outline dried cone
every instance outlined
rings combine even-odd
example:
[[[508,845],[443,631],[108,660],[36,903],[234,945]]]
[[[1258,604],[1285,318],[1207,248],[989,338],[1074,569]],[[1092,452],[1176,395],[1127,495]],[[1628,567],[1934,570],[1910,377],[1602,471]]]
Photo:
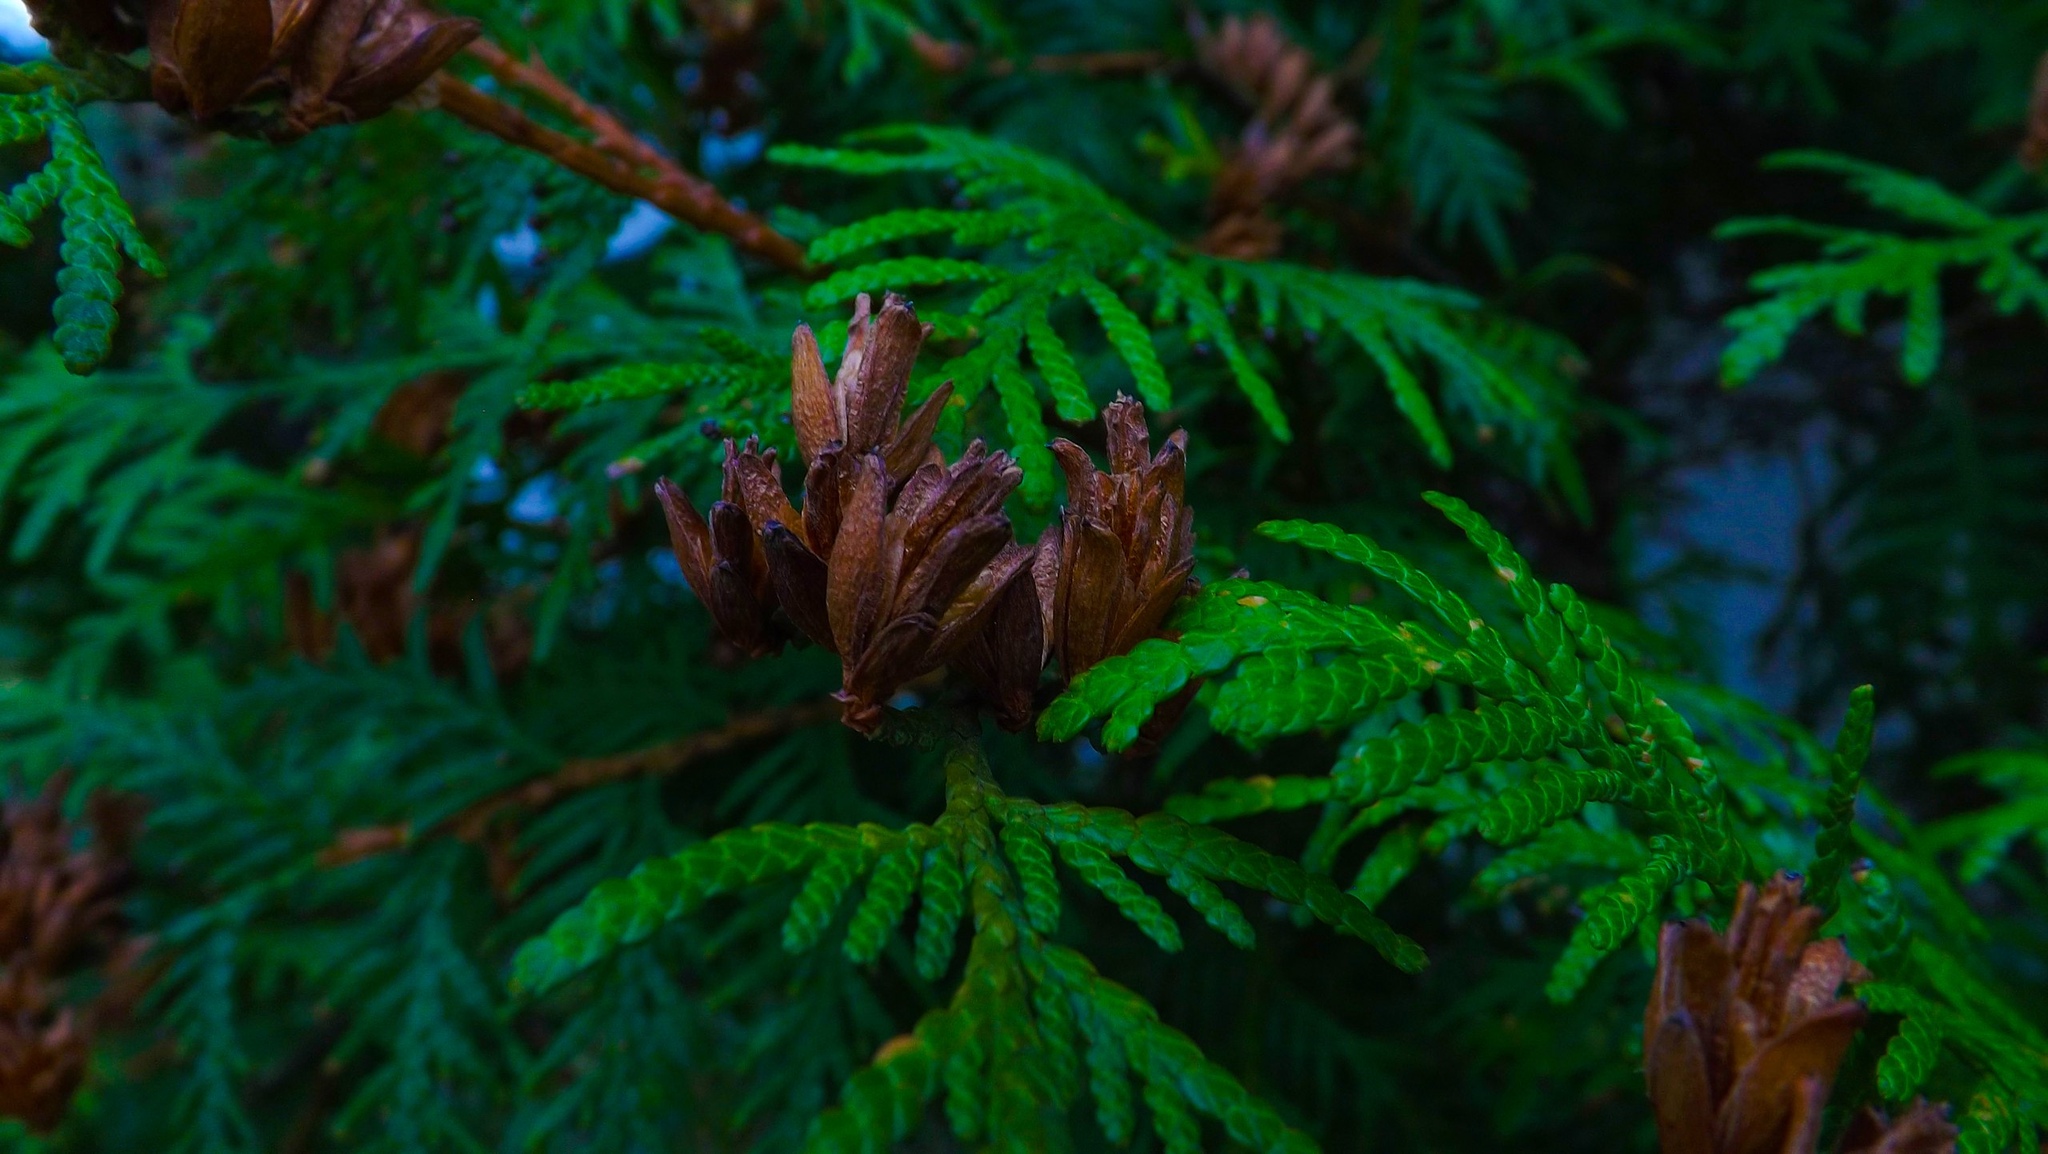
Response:
[[[126,857],[139,814],[101,795],[95,798],[92,815],[96,836],[90,850],[74,850],[72,833],[56,803],[67,783],[62,777],[53,779],[42,797],[6,804],[4,856],[0,856],[0,956],[9,966],[23,962],[42,974],[58,974],[71,968],[90,945],[106,946],[119,938],[119,905],[133,879]]]
[[[762,452],[753,438],[741,450],[728,440],[722,499],[712,504],[708,523],[681,488],[665,477],[656,483],[656,494],[664,510],[675,556],[687,583],[710,612],[715,628],[726,640],[752,657],[766,656],[781,650],[783,636],[771,617],[775,604],[762,538],[749,518],[743,490],[750,476],[764,475],[780,497],[779,473],[772,450]]]
[[[1696,919],[1667,924],[1660,935],[1657,974],[1645,1016],[1644,1050],[1647,1081],[1664,1154],[1810,1154],[1816,1149],[1824,1107],[1840,1064],[1866,1013],[1858,1002],[1837,996],[1841,983],[1861,972],[1839,939],[1811,940],[1825,914],[1802,901],[1799,877],[1782,872],[1761,890],[1745,882],[1725,937]]]
[[[1061,439],[1051,445],[1067,476],[1068,506],[1040,539],[1034,573],[1050,649],[1061,678],[1068,681],[1106,657],[1122,654],[1158,632],[1173,604],[1192,588],[1194,534],[1191,511],[1185,503],[1186,431],[1175,431],[1153,457],[1142,404],[1122,396],[1104,411],[1111,472],[1101,474],[1082,447]]]
[[[52,1129],[62,1118],[86,1071],[92,1021],[119,1018],[139,991],[138,941],[125,938],[119,906],[133,880],[125,858],[140,816],[139,809],[100,793],[88,804],[96,835],[91,849],[74,849],[72,832],[56,805],[66,783],[60,776],[38,798],[6,804],[4,816],[5,852],[0,854],[0,1115],[18,1118],[37,1131]],[[107,981],[97,1002],[83,1010],[57,1004],[56,995],[65,978],[91,963],[102,963]]]
[[[1029,566],[1021,566],[1000,593],[987,625],[968,642],[954,663],[975,684],[998,724],[1013,733],[1029,728],[1035,712],[1035,699],[1046,657],[1042,609]]]
[[[760,520],[778,601],[803,634],[842,657],[844,721],[855,729],[872,733],[888,700],[906,682],[943,664],[980,633],[1012,579],[1027,568],[1031,553],[1014,545],[1002,504],[1022,478],[1008,456],[973,442],[959,461],[948,466],[930,440],[953,389],[942,383],[905,421],[902,416],[912,369],[931,327],[918,321],[910,303],[890,293],[878,315],[864,293],[856,301],[843,357],[834,376],[827,378],[812,330],[800,324],[792,337],[792,417],[800,450],[808,462],[801,514],[789,507],[778,486],[753,485],[749,509]]]
[[[2048,53],[2044,53],[2038,61],[2030,96],[2026,132],[2019,150],[2019,159],[2022,166],[2030,171],[2039,171],[2048,160]]]
[[[827,378],[815,337],[808,325],[799,323],[792,337],[791,413],[800,452],[815,474],[821,460],[828,464],[832,481],[842,486],[851,480],[851,464],[872,452],[880,452],[893,493],[922,465],[941,462],[930,441],[940,414],[953,392],[950,381],[943,384],[905,421],[901,416],[914,363],[932,327],[918,322],[912,305],[890,292],[879,315],[871,315],[871,297],[862,293],[857,299],[842,358],[834,376]],[[819,553],[829,551],[834,523],[828,516],[814,526],[820,534],[807,535]],[[839,495],[814,489],[814,477],[806,476],[806,510],[819,500]]]
[[[49,1132],[61,1121],[84,1078],[90,1052],[90,1039],[69,1009],[51,1013],[40,992],[23,991],[27,978],[10,973],[0,979],[0,1116],[18,1119],[36,1132]]]
[[[860,732],[872,732],[881,722],[884,706],[904,683],[943,664],[986,624],[1007,586],[1030,565],[1031,552],[1015,545],[1002,505],[1021,480],[1021,472],[1004,453],[990,452],[976,440],[957,463],[923,465],[905,481],[892,503],[887,495],[891,482],[882,454],[873,451],[855,462],[850,490],[837,513],[830,551],[822,556],[784,522],[769,522],[765,535],[778,596],[792,619],[814,640],[841,656],[843,721]]]
[[[289,139],[323,126],[374,118],[409,96],[482,31],[476,20],[439,16],[412,0],[70,0],[30,0],[37,29],[66,47],[75,39],[91,49],[120,53],[148,43],[152,97],[167,110],[233,130]]]
[[[1949,1154],[1956,1149],[1957,1129],[1949,1122],[1947,1107],[1919,1099],[1908,1112],[1896,1120],[1890,1120],[1874,1108],[1865,1108],[1847,1127],[1839,1147],[1839,1154]]]
[[[1271,15],[1261,13],[1248,18],[1228,16],[1214,32],[1197,28],[1196,51],[1201,66],[1254,110],[1254,117],[1215,178],[1209,205],[1210,226],[1199,245],[1207,253],[1241,259],[1264,259],[1279,251],[1283,228],[1267,213],[1271,202],[1297,185],[1321,173],[1341,170],[1355,162],[1360,130],[1335,104],[1336,80],[1318,72],[1313,54],[1291,41]]]
[[[799,324],[792,341],[792,416],[799,448],[806,461],[802,510],[790,504],[772,451],[727,448],[726,495],[707,526],[673,484],[659,487],[683,571],[728,640],[758,656],[780,645],[771,611],[778,608],[794,630],[841,657],[843,718],[850,727],[871,733],[880,723],[886,703],[907,682],[946,663],[980,636],[1015,581],[1029,569],[1032,552],[1015,544],[1002,505],[1022,476],[1008,457],[976,441],[951,465],[932,446],[931,435],[952,388],[944,384],[908,417],[901,416],[913,365],[930,328],[918,322],[910,304],[891,294],[878,314],[865,294],[857,302],[839,371],[828,378],[811,329]],[[1027,624],[1005,617],[1007,634],[1019,633]],[[1042,661],[1042,643],[1032,642],[1033,660]]]

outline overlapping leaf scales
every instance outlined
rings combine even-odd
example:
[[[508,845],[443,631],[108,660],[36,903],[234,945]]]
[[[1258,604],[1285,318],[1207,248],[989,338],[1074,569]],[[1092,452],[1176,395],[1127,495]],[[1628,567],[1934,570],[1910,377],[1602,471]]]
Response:
[[[843,1089],[838,1106],[816,1117],[802,1147],[809,1154],[867,1154],[912,1136],[923,1124],[926,1106],[938,1089],[937,1068],[922,1036],[927,1028],[921,1022],[917,1038],[854,1074]]]
[[[1213,725],[1220,730],[1254,740],[1274,736],[1349,725],[1391,701],[1429,685],[1433,679],[1416,655],[1405,648],[1391,645],[1379,653],[1344,652],[1322,655],[1306,648],[1268,649],[1243,660],[1236,677],[1223,684],[1211,705]]]
[[[1085,1007],[1080,1018],[1090,1039],[1091,1081],[1100,1112],[1110,1115],[1103,1128],[1115,1139],[1132,1129],[1125,1069],[1142,1081],[1157,1130],[1160,1103],[1170,1103],[1168,1125],[1181,1126],[1179,1118],[1191,1112],[1215,1118],[1234,1141],[1251,1150],[1305,1154],[1317,1148],[1306,1136],[1287,1126],[1276,1110],[1248,1092],[1229,1072],[1206,1057],[1189,1037],[1160,1021],[1153,1008],[1126,988],[1101,977],[1083,956],[1064,947],[1050,946],[1044,957],[1049,973]],[[1122,1051],[1114,1057],[1105,1052],[1113,1048]]]
[[[1478,829],[1489,842],[1505,844],[1527,838],[1558,821],[1578,813],[1589,803],[1618,801],[1629,796],[1633,786],[1625,774],[1595,767],[1567,765],[1554,760],[1539,763],[1527,777],[1507,787],[1489,801],[1478,817]]]
[[[1184,947],[1179,928],[1160,903],[1129,877],[1108,853],[1085,841],[1061,840],[1056,843],[1061,857],[1081,880],[1113,903],[1119,912],[1163,950],[1175,954]]]
[[[1420,722],[1403,722],[1386,736],[1366,743],[1335,769],[1338,791],[1362,803],[1435,782],[1445,774],[1482,762],[1529,759],[1552,755],[1584,722],[1564,707],[1549,701],[1532,706],[1487,703],[1469,711],[1434,714]]]
[[[1257,776],[1243,779],[1225,778],[1209,782],[1200,794],[1174,796],[1166,802],[1167,811],[1188,821],[1205,824],[1275,810],[1292,810],[1329,801],[1334,791],[1334,782],[1330,777]]]
[[[558,917],[545,933],[522,946],[513,964],[513,982],[518,989],[544,991],[624,945],[645,937],[660,925],[685,915],[708,898],[804,870],[830,851],[858,842],[858,832],[848,827],[803,827],[773,823],[724,833],[669,857],[642,864],[629,877],[601,883],[582,903]]]
[[[915,896],[922,871],[922,855],[932,839],[928,827],[912,826],[894,848],[882,853],[874,865],[866,890],[849,923],[843,950],[848,959],[857,963],[870,963],[879,956],[887,938],[903,920]]]
[[[966,879],[961,869],[957,844],[948,838],[942,838],[925,851],[925,866],[920,894],[920,910],[914,939],[915,967],[918,975],[934,982],[944,975],[955,952],[958,927],[966,910]]]
[[[1900,1022],[1898,1031],[1887,1044],[1877,1066],[1878,1085],[1886,1098],[1895,1102],[1906,1101],[1928,1078],[1940,1056],[1941,1030],[1930,1008],[1918,1013],[1908,1013]]]
[[[1112,750],[1126,748],[1157,705],[1180,691],[1192,679],[1222,671],[1245,655],[1277,648],[1306,653],[1329,649],[1365,649],[1367,656],[1386,657],[1404,646],[1397,628],[1363,607],[1338,607],[1269,583],[1232,579],[1212,584],[1179,605],[1167,627],[1181,635],[1176,641],[1150,640],[1084,671],[1040,717],[1039,734],[1049,740],[1065,740],[1079,733],[1093,718],[1108,715],[1103,741]],[[1245,721],[1256,730],[1264,730],[1272,723],[1263,710],[1243,696],[1232,696],[1232,706],[1246,708]],[[1400,663],[1365,684],[1411,676],[1418,667]]]
[[[1292,439],[1290,420],[1261,364],[1261,351],[1241,334],[1231,308],[1242,295],[1255,296],[1265,340],[1279,340],[1282,324],[1302,338],[1341,337],[1373,368],[1433,459],[1448,465],[1452,444],[1424,381],[1433,378],[1447,403],[1534,445],[1560,476],[1570,472],[1560,425],[1574,403],[1555,334],[1536,341],[1512,324],[1491,323],[1479,302],[1464,294],[1408,279],[1376,278],[1274,261],[1251,263],[1217,259],[1193,251],[1068,166],[1020,147],[951,129],[912,125],[865,131],[840,150],[788,145],[770,152],[782,163],[868,176],[945,170],[961,181],[959,209],[898,208],[829,232],[814,243],[810,255],[821,262],[855,261],[814,286],[809,299],[822,306],[873,286],[941,286],[979,279],[992,282],[965,314],[989,354],[968,354],[948,368],[969,395],[987,386],[1002,390],[1017,455],[1031,470],[1051,463],[1024,459],[1022,436],[1036,431],[1013,410],[1042,403],[1021,358],[1028,348],[1036,374],[1063,420],[1082,420],[1094,411],[1085,366],[1066,351],[1074,344],[1055,326],[1053,306],[1072,296],[1084,301],[1147,404],[1164,408],[1172,399],[1153,335],[1176,328],[1186,341],[1217,350],[1242,396],[1274,439]],[[971,256],[876,256],[885,245],[942,240]],[[1129,300],[1151,298],[1149,326]],[[1043,500],[1047,485],[1026,486]]]
[[[1852,692],[1850,707],[1830,762],[1830,783],[1815,844],[1815,860],[1809,872],[1809,895],[1822,908],[1832,910],[1837,902],[1837,890],[1855,853],[1854,825],[1855,805],[1863,766],[1870,752],[1875,716],[1873,689],[1867,685]]]
[[[1584,919],[1578,924],[1546,983],[1545,994],[1554,1002],[1568,1002],[1584,987],[1598,961],[1623,943],[1631,932],[1658,913],[1665,895],[1683,871],[1681,863],[1673,853],[1656,851],[1643,865],[1599,889],[1591,900]]]
[[[1051,933],[1058,927],[1061,909],[1058,882],[1054,871],[1052,851],[1041,834],[1029,822],[1009,821],[1002,826],[1001,837],[1005,855],[1016,872],[1021,886],[1027,917],[1032,927],[1042,933]]]
[[[579,381],[545,382],[530,386],[519,395],[519,404],[535,409],[569,409],[613,401],[661,396],[709,388],[726,388],[740,382],[747,374],[742,367],[724,364],[687,364],[643,363],[619,365]]]
[[[1395,585],[1418,603],[1435,614],[1459,638],[1483,624],[1466,600],[1399,556],[1361,535],[1349,533],[1330,525],[1298,520],[1266,522],[1258,527],[1261,534],[1275,540],[1300,545],[1358,564]]]
[[[50,151],[49,161],[0,198],[0,242],[21,247],[32,240],[31,226],[53,202],[61,210],[59,292],[52,310],[56,324],[53,338],[67,369],[78,376],[93,372],[108,356],[118,315],[123,257],[154,277],[166,274],[163,262],[144,238],[77,114],[74,99],[91,87],[83,76],[47,66],[20,68],[0,64],[11,82],[0,86],[0,145],[46,140]]]

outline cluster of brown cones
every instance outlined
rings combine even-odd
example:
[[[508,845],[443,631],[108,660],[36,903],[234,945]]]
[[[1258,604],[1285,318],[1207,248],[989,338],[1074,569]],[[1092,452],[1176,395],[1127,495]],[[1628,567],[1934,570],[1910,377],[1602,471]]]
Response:
[[[29,0],[35,27],[64,53],[74,44],[118,54],[149,47],[151,96],[168,111],[222,128],[288,139],[327,125],[373,119],[409,96],[482,31],[476,20],[439,16],[415,0]]]
[[[73,832],[57,806],[65,784],[60,777],[38,798],[6,802],[0,821],[0,969],[0,1116],[17,1118],[39,1132],[51,1129],[61,1120],[84,1077],[94,1030],[124,1016],[142,990],[144,941],[127,936],[119,905],[131,885],[132,873],[126,857],[141,815],[133,803],[96,793],[88,804],[93,837],[90,849],[75,848]],[[86,1005],[67,1004],[63,998],[73,978],[96,969],[101,980],[96,996]]]
[[[1280,249],[1283,226],[1269,213],[1273,200],[1315,175],[1347,168],[1355,161],[1360,129],[1335,105],[1336,79],[1320,72],[1312,53],[1291,41],[1271,15],[1260,12],[1250,17],[1229,16],[1213,31],[1199,27],[1194,41],[1201,68],[1254,110],[1254,116],[1217,175],[1211,192],[1208,228],[1199,245],[1208,253],[1241,259],[1264,259]]]
[[[1820,1141],[1823,1112],[1840,1066],[1866,1015],[1862,1004],[1838,995],[1842,983],[1863,975],[1840,939],[1812,940],[1826,914],[1802,901],[1802,881],[1782,872],[1761,890],[1745,882],[1725,936],[1696,919],[1666,924],[1659,939],[1657,972],[1644,1023],[1645,1069],[1663,1154],[1814,1154]],[[1836,1149],[1841,1154],[1940,1154],[1954,1149],[1956,1130],[1947,1121],[1945,1109],[1922,1102],[1895,1121],[1866,1108],[1846,1129]]]
[[[1025,727],[1048,658],[1065,679],[1153,634],[1190,581],[1194,530],[1184,494],[1185,436],[1177,433],[1152,457],[1141,405],[1121,398],[1106,411],[1112,472],[1100,474],[1081,447],[1062,441],[1053,446],[1067,473],[1071,504],[1032,546],[1016,542],[1002,504],[1022,478],[1011,458],[976,441],[949,463],[931,439],[952,387],[944,383],[906,418],[902,414],[914,362],[928,333],[908,302],[890,294],[878,314],[861,295],[836,375],[827,376],[813,332],[800,324],[793,337],[791,411],[803,467],[801,510],[786,495],[774,451],[727,441],[723,494],[706,517],[666,478],[656,485],[682,572],[727,641],[752,656],[771,654],[793,637],[803,637],[841,657],[843,720],[858,731],[873,732],[888,702],[906,683],[947,665],[966,675],[1007,728]]]

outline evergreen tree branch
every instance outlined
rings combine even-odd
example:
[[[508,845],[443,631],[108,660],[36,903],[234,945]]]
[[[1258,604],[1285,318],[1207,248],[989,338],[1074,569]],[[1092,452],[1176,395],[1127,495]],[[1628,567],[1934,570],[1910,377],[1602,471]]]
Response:
[[[488,41],[479,41],[469,49],[495,78],[547,102],[593,135],[592,143],[540,124],[518,109],[445,72],[438,80],[441,108],[474,127],[547,158],[565,168],[621,194],[646,201],[686,224],[730,237],[739,247],[787,271],[802,273],[809,268],[801,246],[759,218],[722,197],[713,186],[637,138],[610,113],[584,100],[544,66],[537,56],[522,64]]]
[[[832,702],[811,702],[743,715],[720,727],[621,754],[568,760],[555,772],[494,793],[416,834],[410,821],[341,830],[320,856],[322,866],[338,867],[403,848],[424,837],[446,836],[475,844],[483,842],[496,820],[513,811],[535,812],[552,806],[571,794],[640,776],[661,776],[765,737],[831,721],[838,716],[838,707]]]

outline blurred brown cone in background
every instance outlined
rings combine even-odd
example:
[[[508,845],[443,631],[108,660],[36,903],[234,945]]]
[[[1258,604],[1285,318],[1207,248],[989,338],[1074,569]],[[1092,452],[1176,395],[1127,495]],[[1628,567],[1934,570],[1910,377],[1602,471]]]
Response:
[[[51,1013],[40,992],[30,992],[24,979],[10,975],[0,979],[0,1116],[19,1119],[35,1132],[49,1132],[61,1122],[82,1082],[90,1054],[90,1040],[68,1008]]]
[[[1259,13],[1250,17],[1228,16],[1213,32],[1199,23],[1194,32],[1199,65],[1255,112],[1214,179],[1209,206],[1210,226],[1198,244],[1203,251],[1220,256],[1253,260],[1271,257],[1280,250],[1284,229],[1270,214],[1271,202],[1311,177],[1344,169],[1354,163],[1361,130],[1335,105],[1336,79],[1320,72],[1312,53],[1291,41],[1272,15]]]
[[[35,27],[65,55],[76,46],[119,54],[148,45],[151,95],[165,109],[229,131],[290,139],[322,126],[373,119],[413,93],[482,31],[474,19],[438,16],[413,0],[28,0]]]
[[[2039,171],[2048,160],[2048,52],[2044,52],[2037,64],[2030,97],[2025,135],[2018,151],[2020,166],[2031,171]]]
[[[1657,971],[1644,1022],[1645,1071],[1664,1154],[1813,1154],[1819,1141],[1822,1115],[1842,1060],[1867,1014],[1859,1002],[1837,995],[1842,982],[1865,976],[1839,939],[1811,940],[1826,914],[1802,901],[1802,883],[1796,875],[1780,873],[1762,889],[1745,882],[1725,936],[1698,920],[1672,922],[1660,933]],[[1925,1115],[1915,1113],[1901,1136],[1931,1133]],[[1941,1150],[1949,1146],[1877,1145],[1859,1147],[1873,1151]]]
[[[36,1131],[47,1131],[60,1122],[85,1075],[94,1027],[121,1019],[146,986],[147,974],[139,961],[147,943],[128,937],[119,906],[134,883],[127,857],[140,822],[141,809],[131,801],[98,792],[87,804],[94,835],[90,848],[75,848],[76,835],[57,805],[68,783],[62,775],[51,780],[40,797],[7,802],[4,809],[4,849],[0,849],[0,1115],[18,1118]],[[68,978],[94,968],[104,977],[97,994],[88,1005],[67,1005],[61,1000]]]
[[[1947,1107],[1917,1099],[1910,1110],[1893,1121],[1873,1108],[1865,1108],[1846,1128],[1839,1149],[1839,1154],[1948,1154],[1956,1148],[1957,1128],[1949,1122]]]

